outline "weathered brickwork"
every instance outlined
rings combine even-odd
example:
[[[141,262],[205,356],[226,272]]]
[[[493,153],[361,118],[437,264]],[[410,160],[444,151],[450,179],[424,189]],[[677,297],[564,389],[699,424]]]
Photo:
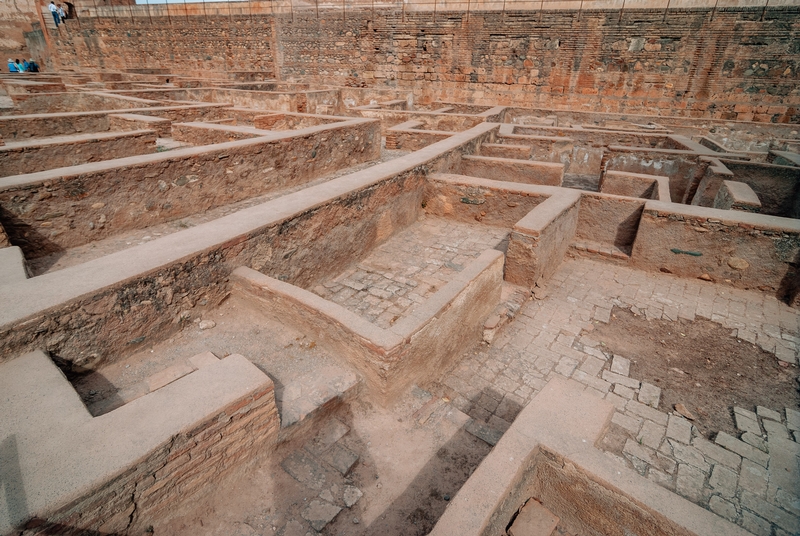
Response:
[[[144,460],[92,492],[44,520],[34,520],[19,535],[32,536],[38,534],[85,534],[87,530],[98,530],[102,533],[143,532],[155,517],[167,515],[171,506],[210,491],[223,478],[227,477],[254,460],[254,454],[275,442],[280,424],[272,385],[229,405],[222,411],[197,424],[194,428],[176,435]]]
[[[80,29],[72,27],[69,32],[51,33],[56,49],[50,52],[57,54],[56,63],[61,68],[99,67],[106,69],[145,68],[168,68],[174,72],[193,72],[215,78],[227,71],[262,71],[270,78],[274,71],[272,43],[272,20],[264,15],[257,18],[244,17],[231,20],[227,18],[183,17],[162,18],[144,19],[118,18],[116,24],[114,18],[82,19]]]
[[[117,68],[161,65],[187,72],[205,71],[210,77],[224,70],[269,70],[278,65],[277,73],[283,80],[301,79],[327,83],[386,86],[414,90],[420,103],[434,100],[572,108],[589,107],[595,111],[660,113],[666,115],[795,123],[800,119],[798,8],[767,9],[762,22],[762,8],[719,10],[670,10],[665,18],[663,10],[585,12],[515,12],[431,13],[369,10],[340,13],[306,11],[277,16],[180,19],[133,20],[88,19],[79,30],[54,36],[61,66]],[[281,43],[276,55],[274,43]]]

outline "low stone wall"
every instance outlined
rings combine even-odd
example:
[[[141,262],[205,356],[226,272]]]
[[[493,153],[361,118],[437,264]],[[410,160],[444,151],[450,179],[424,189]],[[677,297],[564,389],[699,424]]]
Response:
[[[237,269],[233,275],[238,290],[263,302],[267,313],[303,331],[324,339],[365,376],[371,395],[383,405],[391,402],[412,384],[432,377],[451,366],[455,358],[480,340],[485,319],[499,303],[503,276],[503,253],[488,249],[453,277],[450,281],[407,316],[400,319],[388,329],[379,328],[336,303],[328,301],[310,292],[245,268]]]
[[[644,534],[658,536],[748,536],[746,531],[647,479],[622,465],[609,462],[608,455],[593,447],[607,428],[613,414],[613,406],[589,392],[581,383],[555,376],[520,413],[489,455],[485,458],[452,500],[429,536],[488,536],[504,534],[524,504],[530,500],[539,502],[559,521],[558,526],[571,534]]]
[[[222,125],[198,122],[191,123],[172,123],[171,128],[171,136],[174,140],[188,143],[199,146],[230,142],[238,140],[257,138],[270,133],[267,131],[262,131],[249,127]]]
[[[756,289],[773,294],[793,305],[800,305],[800,274],[798,268],[800,261],[800,220],[739,212],[647,201],[641,218],[631,260],[632,264],[638,268],[651,271],[665,271],[684,277],[696,278],[700,277],[719,282],[727,282],[739,288]]]
[[[110,130],[109,111],[93,112],[72,112],[53,114],[43,114],[0,116],[0,136],[7,141],[9,140],[66,135],[90,132],[101,132]],[[193,105],[125,109],[125,113],[162,117],[175,121],[213,120],[225,118],[227,106],[223,104],[201,104]]]
[[[631,147],[611,146],[604,152],[602,171],[619,171],[643,174],[660,175],[669,177],[670,183],[670,196],[673,202],[680,203],[687,203],[687,195],[693,195],[692,190],[705,174],[710,162],[706,159],[690,152],[671,150],[655,150],[639,149]]]
[[[601,176],[600,189],[602,193],[647,199],[661,200],[670,203],[669,178],[664,176],[649,175],[616,171],[608,171]]]
[[[501,181],[554,186],[561,186],[564,174],[564,165],[559,163],[530,161],[469,155],[465,155],[462,159],[461,163],[457,170],[459,174]]]
[[[212,148],[190,148],[155,154],[0,179],[0,220],[13,243],[22,247],[28,258],[35,258],[134,229],[139,229],[280,189],[305,183],[322,175],[353,164],[377,159],[379,155],[379,127],[376,121],[353,120],[346,123],[315,127],[290,133],[272,133],[270,137],[216,145]]]
[[[587,192],[581,192],[581,200],[575,239],[581,242],[589,242],[597,245],[612,246],[624,254],[630,255],[645,204],[644,200],[628,197]]]
[[[166,519],[176,505],[197,499],[210,492],[221,479],[235,477],[276,444],[280,424],[272,380],[241,355],[232,355],[216,363],[208,365],[160,389],[100,417],[64,415],[65,423],[49,423],[47,433],[59,441],[44,441],[37,448],[39,468],[24,460],[17,469],[20,482],[7,482],[37,490],[28,499],[28,512],[13,512],[11,524],[24,526],[26,535],[50,534],[77,535],[95,531],[107,534],[143,534],[154,518]],[[72,390],[71,406],[77,412],[81,403],[66,380],[45,355],[36,352],[4,365],[4,373],[25,364],[30,365],[22,372],[34,377],[46,367],[53,369],[44,386],[60,379],[65,385],[61,391]],[[29,441],[43,430],[15,430],[18,442]],[[37,474],[42,464],[48,469],[45,475]],[[57,398],[61,394],[50,391],[49,396]]]
[[[126,113],[122,114],[108,114],[109,128],[113,131],[128,131],[132,129],[151,129],[157,132],[158,137],[165,138],[172,136],[170,119],[137,114],[133,114]]]
[[[506,158],[527,160],[531,159],[533,151],[532,145],[521,145],[497,143],[488,143],[481,146],[481,156],[485,156],[499,158]],[[543,160],[540,158],[536,158],[536,160]]]
[[[14,109],[10,112],[16,115],[56,113],[83,111],[110,110],[139,108],[151,106],[160,106],[161,102],[110,93],[80,91],[82,92],[49,93],[18,95],[13,95]]]
[[[79,165],[87,163],[150,153],[154,153],[156,149],[156,132],[152,130],[138,130],[129,132],[120,132],[96,133],[85,135],[75,135],[48,141],[32,140],[0,146],[0,177],[38,172],[45,170]]]
[[[314,186],[206,223],[86,263],[32,278],[21,284],[0,287],[0,301],[15,306],[0,308],[0,359],[40,347],[52,353],[74,368],[93,369],[164,339],[228,295],[230,271],[239,266],[247,266],[305,289],[344,269],[396,231],[416,220],[421,209],[425,173],[447,168],[465,152],[473,152],[478,144],[490,136],[495,127],[484,123],[419,152]],[[234,142],[258,148],[260,141]]]
[[[402,150],[415,151],[447,138],[454,134],[454,132],[423,130],[418,129],[423,125],[418,121],[409,121],[386,130],[385,141],[385,145],[387,149],[397,149]]]
[[[253,116],[252,121],[255,128],[267,130],[292,130],[314,126],[339,122],[347,118],[304,114],[280,113],[264,115],[263,111],[259,111],[259,115]]]
[[[779,166],[774,164],[720,160],[733,174],[732,180],[744,183],[751,187],[761,202],[761,213],[790,218],[800,218],[800,212],[796,211],[800,196],[800,168],[792,166]]]
[[[501,226],[510,229],[533,209],[551,196],[560,193],[559,188],[496,181],[454,174],[438,173],[430,176],[425,186],[424,207],[426,213],[467,222],[477,221],[487,225]]]
[[[108,131],[110,127],[107,112],[84,113],[80,111],[70,113],[11,116],[0,116],[0,137],[7,141],[41,137],[47,137],[80,133]]]
[[[514,226],[508,244],[505,278],[511,283],[532,288],[542,280],[549,279],[561,263],[575,234],[579,211],[580,192],[566,189],[540,204]]]
[[[483,117],[473,115],[451,114],[447,113],[443,114],[428,112],[422,112],[401,110],[373,109],[362,107],[355,109],[351,109],[346,112],[350,115],[368,118],[380,119],[384,136],[389,128],[410,121],[419,121],[426,130],[458,132],[464,131],[484,121]]]

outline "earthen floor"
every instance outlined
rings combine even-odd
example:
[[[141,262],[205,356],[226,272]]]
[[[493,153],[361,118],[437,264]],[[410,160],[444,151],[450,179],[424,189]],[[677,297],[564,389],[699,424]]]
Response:
[[[509,233],[507,229],[477,224],[469,224],[443,218],[424,216],[406,229],[396,234],[379,246],[367,257],[334,278],[311,289],[322,297],[336,302],[382,328],[387,328],[399,319],[411,313],[415,307],[447,283],[454,274],[460,271],[483,251],[499,247]]]
[[[181,331],[167,340],[147,348],[79,379],[74,382],[77,391],[91,411],[96,414],[107,412],[120,402],[119,397],[124,397],[139,385],[147,382],[148,378],[169,368],[187,367],[188,358],[210,351],[220,358],[233,354],[242,354],[275,381],[276,396],[280,402],[284,387],[300,379],[327,371],[330,381],[336,384],[337,378],[350,369],[313,339],[305,336],[291,327],[269,317],[254,303],[232,296],[217,308],[190,320]]]
[[[758,534],[790,533],[800,525],[800,445],[791,428],[792,408],[773,407],[769,418],[756,417],[752,407],[742,408],[769,433],[753,439],[763,450],[721,433],[714,442],[704,438],[692,424],[668,407],[658,411],[660,391],[612,368],[612,355],[590,336],[596,322],[608,323],[613,305],[629,309],[647,318],[669,320],[707,318],[727,328],[740,339],[754,343],[783,362],[787,373],[783,379],[796,385],[800,318],[796,311],[772,297],[697,280],[686,280],[667,274],[647,273],[624,267],[579,258],[565,261],[547,285],[547,298],[527,303],[490,346],[481,346],[465,355],[456,368],[431,390],[452,398],[452,404],[475,419],[503,432],[526,404],[555,376],[569,377],[587,385],[590,392],[613,403],[617,409],[612,433],[626,436],[609,441],[609,463],[624,463],[663,486]]]

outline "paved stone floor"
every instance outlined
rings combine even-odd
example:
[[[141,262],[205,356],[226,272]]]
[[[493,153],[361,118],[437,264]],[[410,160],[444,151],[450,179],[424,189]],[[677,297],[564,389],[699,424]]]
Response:
[[[497,247],[508,235],[507,229],[476,224],[468,224],[447,219],[425,216],[378,247],[366,258],[331,280],[311,289],[321,297],[334,301],[381,327],[386,328],[412,311],[414,307],[447,283],[452,275],[462,270],[484,250]]]
[[[737,332],[738,337],[754,343],[786,363],[797,363],[800,328],[800,314],[784,304],[764,294],[661,274],[648,273],[580,258],[566,260],[548,284],[546,299],[528,302],[490,346],[483,346],[466,355],[443,380],[441,387],[459,409],[495,430],[504,431],[519,412],[555,374],[570,377],[587,385],[598,397],[611,401],[617,408],[610,433],[625,435],[604,440],[610,457],[633,468],[663,486],[761,536],[800,534],[800,453],[798,412],[791,408],[737,408],[737,427],[746,432],[741,440],[720,432],[713,443],[703,438],[691,424],[680,416],[657,411],[659,389],[629,377],[624,357],[613,358],[591,336],[592,322],[609,322],[612,306],[628,308],[651,319],[710,319]]]

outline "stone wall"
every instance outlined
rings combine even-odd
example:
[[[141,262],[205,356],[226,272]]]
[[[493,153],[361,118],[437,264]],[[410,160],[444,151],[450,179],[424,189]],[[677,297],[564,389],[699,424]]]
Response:
[[[139,130],[119,133],[112,132],[70,136],[61,139],[55,144],[50,139],[44,142],[30,141],[0,146],[0,177],[37,172],[45,170],[78,165],[103,160],[152,153],[156,151],[156,132],[152,130]]]
[[[762,19],[762,7],[724,9],[658,10],[477,12],[402,12],[398,10],[349,10],[345,17],[327,11],[317,16],[313,10],[256,17],[182,17],[143,19],[82,19],[81,30],[52,35],[62,68],[118,68],[163,65],[177,71],[204,70],[211,76],[228,69],[273,70],[284,80],[413,89],[418,103],[438,100],[596,110],[780,122],[798,122],[799,93],[797,7],[769,8]]]
[[[68,170],[50,170],[24,176],[0,179],[0,218],[11,240],[23,249],[27,258],[35,258],[68,248],[88,243],[133,229],[139,229],[284,188],[300,185],[347,166],[377,159],[379,147],[379,126],[377,121],[355,119],[349,122],[290,132],[284,136],[240,141],[208,149],[201,147],[90,164]]]
[[[262,386],[179,431],[144,458],[94,489],[85,490],[79,498],[43,519],[33,519],[22,533],[26,536],[42,534],[76,535],[81,534],[143,534],[156,517],[163,518],[170,515],[170,507],[198,498],[208,493],[220,479],[233,477],[259,459],[259,454],[273,447],[277,439],[280,422],[275,400],[273,383],[269,381]],[[128,418],[135,419],[132,411],[128,411]]]

